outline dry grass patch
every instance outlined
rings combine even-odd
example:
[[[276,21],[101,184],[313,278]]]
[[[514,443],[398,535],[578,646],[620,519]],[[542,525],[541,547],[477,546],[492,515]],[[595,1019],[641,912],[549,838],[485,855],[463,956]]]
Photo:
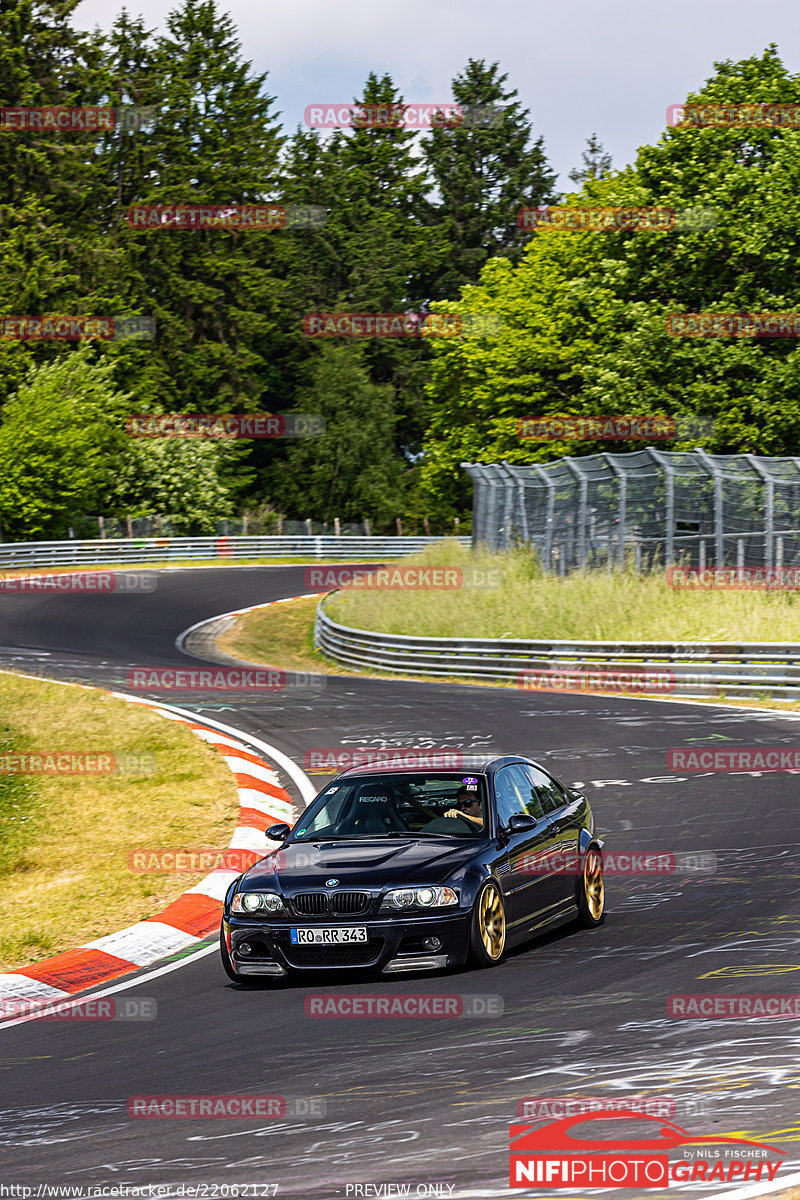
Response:
[[[9,970],[88,941],[157,913],[205,874],[133,874],[128,867],[128,852],[145,848],[185,849],[226,846],[237,822],[238,801],[234,778],[218,754],[183,726],[140,707],[99,692],[0,674],[0,754],[60,753],[154,756],[156,770],[153,774],[41,775],[0,774],[0,970]]]
[[[402,566],[460,566],[466,579],[474,569],[484,575],[494,571],[502,586],[438,590],[341,590],[329,601],[327,611],[333,620],[358,628],[418,636],[620,641],[708,641],[725,642],[800,641],[800,594],[791,592],[681,591],[668,588],[663,570],[648,573],[587,571],[561,578],[543,573],[532,553],[525,549],[499,554],[463,550],[454,539],[430,547],[423,554],[402,559]]]

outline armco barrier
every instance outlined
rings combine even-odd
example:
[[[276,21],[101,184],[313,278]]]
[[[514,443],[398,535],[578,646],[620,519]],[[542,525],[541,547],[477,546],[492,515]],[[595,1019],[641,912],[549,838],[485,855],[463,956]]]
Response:
[[[279,536],[236,536],[71,540],[58,542],[0,543],[0,569],[129,563],[218,559],[222,562],[241,561],[259,558],[286,557],[309,558],[322,561],[334,559],[369,559],[377,561],[418,553],[443,539],[434,537]],[[464,548],[470,547],[470,538],[457,539]]]
[[[800,644],[796,643],[672,643],[588,642],[520,639],[440,638],[388,634],[349,627],[334,622],[326,613],[324,598],[318,606],[315,624],[315,647],[340,665],[415,675],[481,678],[516,681],[521,672],[561,669],[654,671],[674,673],[674,685],[668,695],[702,697],[729,696],[797,699],[800,695]]]

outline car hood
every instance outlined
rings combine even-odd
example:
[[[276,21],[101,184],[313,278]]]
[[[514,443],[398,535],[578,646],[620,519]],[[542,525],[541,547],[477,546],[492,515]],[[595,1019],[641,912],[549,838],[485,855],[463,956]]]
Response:
[[[443,882],[463,863],[474,857],[483,840],[471,839],[447,840],[443,838],[365,838],[354,841],[306,842],[291,844],[259,861],[245,873],[242,882],[245,891],[278,886],[289,893],[306,888],[324,888],[328,879],[336,878],[342,888],[358,886],[374,888],[389,885]]]

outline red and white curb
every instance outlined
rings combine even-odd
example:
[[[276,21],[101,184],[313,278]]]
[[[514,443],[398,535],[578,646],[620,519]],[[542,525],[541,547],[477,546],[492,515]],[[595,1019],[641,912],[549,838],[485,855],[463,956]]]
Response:
[[[214,932],[219,927],[225,891],[241,871],[223,868],[214,870],[156,915],[126,928],[15,971],[0,974],[0,1018],[4,1001],[59,1001],[81,991],[138,970],[186,948]],[[240,732],[215,722],[205,722],[182,714],[168,706],[122,693],[112,693],[115,698],[143,705],[165,717],[185,724],[198,736],[217,749],[236,778],[239,801],[239,819],[228,848],[236,850],[238,860],[249,867],[270,851],[263,832],[278,822],[294,823],[295,813],[290,799],[271,766],[234,735]],[[302,772],[275,748],[265,747],[292,775],[307,803],[316,791]]]

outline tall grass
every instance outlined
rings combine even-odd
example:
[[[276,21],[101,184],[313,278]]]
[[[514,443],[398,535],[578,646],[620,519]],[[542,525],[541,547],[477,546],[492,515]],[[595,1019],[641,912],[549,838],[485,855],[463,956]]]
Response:
[[[340,590],[327,604],[330,617],[346,625],[391,633],[446,637],[496,637],[540,639],[646,641],[800,641],[800,596],[795,592],[721,591],[674,591],[667,584],[663,569],[637,575],[631,568],[620,572],[586,571],[561,578],[545,573],[530,550],[522,547],[506,553],[469,552],[452,539],[428,548],[423,554],[403,559],[396,566],[460,566],[468,580],[473,572],[500,574],[501,587],[472,586],[449,590]]]

